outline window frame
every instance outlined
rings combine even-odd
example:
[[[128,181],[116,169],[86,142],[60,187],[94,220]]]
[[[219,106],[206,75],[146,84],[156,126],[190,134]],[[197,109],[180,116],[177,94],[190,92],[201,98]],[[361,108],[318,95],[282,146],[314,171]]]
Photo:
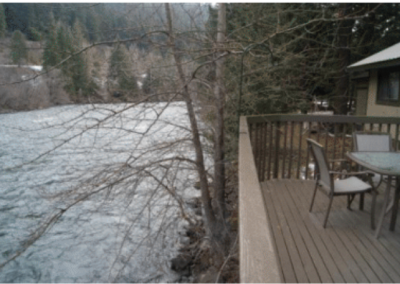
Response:
[[[379,98],[379,94],[382,84],[381,80],[381,76],[388,75],[395,72],[399,72],[399,76],[398,81],[399,79],[399,85],[400,85],[400,65],[395,67],[383,68],[378,70],[377,75],[377,87],[376,100],[376,104],[382,105],[395,106],[400,106],[400,86],[399,87],[399,91],[398,98],[397,100],[383,100]]]

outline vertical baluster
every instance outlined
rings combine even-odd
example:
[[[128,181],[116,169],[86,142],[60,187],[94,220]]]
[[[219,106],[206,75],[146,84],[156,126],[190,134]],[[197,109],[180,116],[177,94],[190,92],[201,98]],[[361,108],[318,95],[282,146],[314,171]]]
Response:
[[[317,123],[317,138],[316,138],[318,143],[320,143],[320,131],[322,128],[322,123],[318,122]],[[311,155],[310,154],[311,159],[313,162],[314,166],[313,170],[313,174],[312,178],[315,179],[316,171],[316,163],[313,156]],[[326,150],[326,147],[325,148]],[[309,149],[308,150],[309,152]]]
[[[379,132],[382,132],[382,123],[380,123],[379,126]]]
[[[250,123],[248,125],[250,140],[252,148],[254,149],[253,144],[253,138],[254,140],[253,135],[253,125],[254,124]]]
[[[262,161],[261,166],[261,176],[263,182],[265,179],[265,165],[266,161],[267,145],[267,122],[264,122],[262,127],[263,129],[262,145],[263,149],[261,157]]]
[[[328,153],[328,146],[327,148],[328,144],[329,131],[329,127],[328,124],[325,130],[325,148],[327,155]]]
[[[399,131],[399,127],[400,125],[398,124],[396,124],[396,129],[395,140],[394,138],[395,142],[395,151],[399,150],[398,149],[398,145],[399,143],[398,141]]]
[[[305,177],[306,181],[308,179],[309,165],[309,158],[310,150],[308,146],[306,152],[306,168]],[[308,122],[308,137],[306,138],[310,138],[311,132],[312,123],[310,122]]]
[[[333,149],[333,153],[332,160],[335,160],[336,156],[336,138],[338,137],[336,137],[338,125],[336,122],[334,125],[334,134]],[[332,161],[332,165],[331,169],[334,170],[333,165],[334,167],[334,163]]]
[[[354,139],[353,137],[354,133],[357,129],[357,125],[354,123],[350,126],[352,127],[351,130],[352,135],[351,140],[351,146],[349,152],[353,151],[354,147]],[[355,163],[351,160],[347,161],[349,162],[350,172],[353,168],[353,166]],[[363,130],[363,126],[362,124],[362,128]]]
[[[250,138],[252,149],[253,154],[255,157],[255,147],[256,149],[255,144],[255,125],[256,124],[252,123],[250,125]]]
[[[301,154],[302,137],[302,134],[303,122],[299,122],[299,140],[298,157],[298,162],[297,169],[296,178],[299,179],[300,173]]]
[[[387,125],[387,133],[391,138],[391,133],[390,132],[391,128],[391,124],[389,123],[385,124]],[[392,141],[392,145],[391,146],[393,150],[393,139]]]
[[[263,132],[263,123],[259,123],[259,124],[258,128],[259,126],[258,142],[259,151],[258,154],[259,155],[258,160],[258,164],[259,180],[262,181],[262,164],[263,146],[262,142]]]
[[[282,168],[282,178],[285,178],[285,171],[286,155],[287,150],[286,147],[287,135],[288,127],[288,123],[286,120],[284,128],[284,140],[283,151]]]
[[[342,149],[341,159],[344,159],[346,142],[346,137],[347,125],[348,124],[344,123],[343,128],[343,134]]]
[[[260,145],[259,142],[259,129],[260,131],[259,123],[256,123],[255,126],[256,126],[255,137],[255,157],[254,157],[256,165],[257,173],[259,179],[260,179],[260,175],[259,158]]]
[[[259,147],[259,151],[258,155],[259,155],[258,159],[259,169],[259,175],[260,181],[263,181],[262,165],[263,161],[263,154],[265,150],[264,148],[263,141],[263,137],[264,131],[263,124],[265,123],[260,123],[259,126]]]
[[[269,140],[269,148],[268,165],[268,180],[270,180],[271,176],[270,177],[271,169],[271,165],[273,149],[273,123],[271,120],[269,124],[270,125]]]
[[[353,133],[356,131],[357,127],[355,123],[354,122],[351,126],[351,131],[353,137]],[[352,136],[351,141],[351,146],[350,150],[351,152],[354,148],[354,140]]]
[[[289,161],[288,177],[289,179],[291,178],[292,164],[293,154],[292,156],[293,144],[293,140],[295,124],[294,122],[291,122],[291,129],[290,140],[290,144]]]
[[[274,170],[274,178],[278,178],[279,166],[279,152],[280,134],[280,121],[276,122],[276,134],[275,139],[276,139],[275,143],[276,149],[275,155]]]

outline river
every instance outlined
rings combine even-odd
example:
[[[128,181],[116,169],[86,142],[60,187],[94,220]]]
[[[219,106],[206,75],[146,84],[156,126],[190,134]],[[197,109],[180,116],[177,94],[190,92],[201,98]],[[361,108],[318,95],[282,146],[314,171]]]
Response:
[[[187,222],[182,219],[183,211],[193,219],[198,218],[188,207],[186,201],[199,196],[199,192],[192,187],[197,177],[192,166],[183,159],[179,162],[170,158],[175,157],[195,159],[194,152],[191,147],[186,110],[182,102],[174,102],[168,106],[164,103],[144,104],[134,107],[129,104],[65,106],[27,112],[0,115],[0,265],[22,250],[21,255],[0,268],[0,282],[174,282],[179,277],[169,269],[171,259],[177,254]],[[38,228],[47,222],[54,213],[65,210],[61,217],[32,245],[27,240],[34,239]]]

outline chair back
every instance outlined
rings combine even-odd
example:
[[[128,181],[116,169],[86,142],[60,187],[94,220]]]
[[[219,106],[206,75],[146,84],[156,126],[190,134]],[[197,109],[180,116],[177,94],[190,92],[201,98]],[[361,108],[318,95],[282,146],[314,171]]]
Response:
[[[313,154],[318,170],[319,175],[317,179],[321,185],[322,185],[333,191],[333,181],[332,177],[329,172],[330,170],[328,162],[323,146],[311,139],[307,139],[308,146],[311,150]]]
[[[386,133],[374,132],[353,132],[354,151],[385,152],[389,152],[393,151],[392,146],[392,140],[390,134]]]

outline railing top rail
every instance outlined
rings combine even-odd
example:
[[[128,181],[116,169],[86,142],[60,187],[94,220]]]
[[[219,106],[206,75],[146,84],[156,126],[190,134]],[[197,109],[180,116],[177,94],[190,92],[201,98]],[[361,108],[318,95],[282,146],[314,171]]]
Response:
[[[395,124],[400,123],[400,117],[386,117],[364,116],[358,116],[336,115],[329,115],[295,114],[274,114],[270,115],[260,115],[246,116],[247,120],[250,124],[254,123],[271,122],[283,121],[306,122],[343,123],[391,123]]]

